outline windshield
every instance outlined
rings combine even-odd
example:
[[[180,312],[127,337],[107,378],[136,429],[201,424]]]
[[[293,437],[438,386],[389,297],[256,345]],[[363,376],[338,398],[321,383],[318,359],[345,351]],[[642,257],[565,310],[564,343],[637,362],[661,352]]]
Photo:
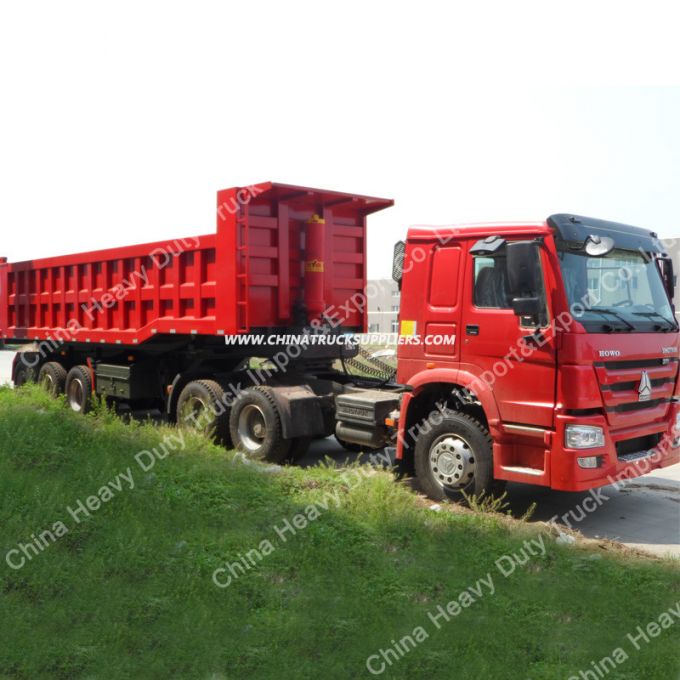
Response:
[[[590,332],[615,331],[660,331],[677,330],[673,311],[667,296],[657,264],[645,254],[634,251],[615,249],[604,257],[592,257],[581,251],[560,251],[559,255],[563,278],[572,314]]]

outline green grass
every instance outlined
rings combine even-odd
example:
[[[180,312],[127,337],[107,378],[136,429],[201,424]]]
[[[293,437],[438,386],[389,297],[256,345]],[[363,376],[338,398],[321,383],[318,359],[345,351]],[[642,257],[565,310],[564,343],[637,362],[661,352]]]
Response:
[[[606,678],[674,679],[680,671],[680,621],[637,651],[626,637],[680,601],[680,573],[674,564],[547,542],[547,552],[504,579],[494,564],[501,555],[518,552],[525,540],[536,537],[541,529],[486,513],[434,512],[417,503],[413,494],[386,473],[369,473],[368,468],[264,470],[241,462],[198,436],[186,437],[186,448],[158,461],[150,472],[143,472],[133,457],[141,450],[155,448],[176,430],[144,424],[126,424],[106,413],[78,417],[34,387],[15,392],[0,388],[0,678],[190,678],[207,679],[367,678],[366,659],[422,625],[429,637],[391,666],[379,678],[565,679],[622,647],[630,658]],[[121,491],[87,519],[77,524],[66,511],[130,467],[135,488]],[[438,630],[427,615],[490,573],[495,587]],[[60,519],[69,530],[16,571],[7,566],[5,554]],[[267,539],[275,550],[222,590],[212,583],[213,571],[259,545]],[[340,500],[284,543],[273,530],[329,493]]]

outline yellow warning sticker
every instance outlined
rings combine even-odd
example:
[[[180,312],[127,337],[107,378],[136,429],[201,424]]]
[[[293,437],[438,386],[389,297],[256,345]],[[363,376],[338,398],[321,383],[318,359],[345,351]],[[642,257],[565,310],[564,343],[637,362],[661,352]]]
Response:
[[[305,272],[309,272],[320,273],[324,272],[324,262],[316,259],[309,261],[305,262]]]
[[[405,336],[412,336],[416,335],[416,320],[402,320],[400,327],[400,335]]]

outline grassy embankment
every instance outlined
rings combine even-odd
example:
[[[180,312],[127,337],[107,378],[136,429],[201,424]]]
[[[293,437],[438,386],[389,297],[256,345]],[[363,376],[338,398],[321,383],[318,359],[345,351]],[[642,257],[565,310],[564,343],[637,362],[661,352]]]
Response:
[[[627,636],[680,602],[680,572],[671,563],[556,544],[537,528],[487,514],[432,512],[387,473],[327,468],[268,470],[244,464],[200,437],[187,435],[184,449],[176,442],[177,430],[143,424],[125,424],[108,413],[79,417],[36,389],[0,390],[0,591],[0,678],[234,678],[367,678],[366,659],[420,628],[426,636],[383,673],[384,678],[565,679],[620,649],[630,658],[605,677],[667,680],[679,676],[680,621],[637,650]],[[61,520],[65,529],[19,569],[8,567],[6,553],[18,563],[17,548]],[[256,548],[262,557],[224,589],[212,582],[212,572]],[[506,578],[495,562],[510,568],[507,555],[518,554],[530,538],[536,555]],[[428,615],[453,600],[469,604],[438,629]],[[178,449],[144,472],[134,455],[161,447]],[[78,521],[67,511],[95,495],[110,499]],[[276,532],[299,513],[315,518],[284,541]]]

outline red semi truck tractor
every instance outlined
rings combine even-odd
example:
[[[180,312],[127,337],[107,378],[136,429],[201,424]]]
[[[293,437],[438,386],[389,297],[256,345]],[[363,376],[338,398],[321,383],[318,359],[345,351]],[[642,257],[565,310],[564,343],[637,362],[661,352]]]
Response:
[[[678,329],[672,305],[674,279],[671,262],[653,231],[574,215],[554,215],[544,222],[410,229],[406,242],[395,245],[393,271],[401,290],[397,375],[359,376],[347,368],[359,350],[351,336],[366,330],[366,218],[392,204],[391,200],[270,183],[219,191],[215,234],[12,264],[0,260],[0,332],[5,341],[25,343],[12,368],[15,385],[37,379],[56,394],[64,393],[72,410],[87,411],[94,395],[129,404],[162,409],[169,420],[203,428],[254,458],[280,462],[300,456],[312,439],[334,435],[349,449],[369,450],[394,445],[400,470],[416,474],[424,491],[435,500],[496,491],[507,479],[574,492],[589,489],[680,461],[678,382]]]

